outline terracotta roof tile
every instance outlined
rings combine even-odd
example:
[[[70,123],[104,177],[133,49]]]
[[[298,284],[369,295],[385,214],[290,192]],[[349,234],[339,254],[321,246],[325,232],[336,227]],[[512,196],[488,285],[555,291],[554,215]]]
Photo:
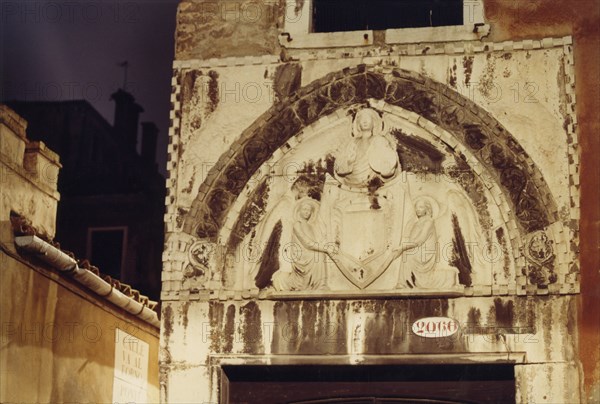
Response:
[[[10,219],[13,230],[15,236],[36,236],[68,255],[76,261],[78,266],[87,270],[98,276],[125,295],[137,302],[160,314],[158,302],[150,300],[147,296],[143,295],[137,290],[130,285],[121,282],[121,281],[101,272],[98,267],[94,266],[86,259],[78,259],[72,252],[61,249],[60,244],[52,239],[46,234],[40,232],[32,225],[28,219],[12,211]]]

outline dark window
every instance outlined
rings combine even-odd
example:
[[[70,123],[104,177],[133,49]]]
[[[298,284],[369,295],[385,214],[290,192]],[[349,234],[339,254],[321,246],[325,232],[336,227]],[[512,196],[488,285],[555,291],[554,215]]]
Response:
[[[383,30],[393,28],[429,27],[457,25],[463,25],[463,0],[314,0],[313,7],[313,32],[327,32],[365,30]]]
[[[93,265],[99,268],[102,273],[109,275],[114,278],[121,279],[121,269],[123,261],[125,234],[125,228],[111,228],[107,229],[97,228],[95,229],[90,229],[89,235],[88,258]]]

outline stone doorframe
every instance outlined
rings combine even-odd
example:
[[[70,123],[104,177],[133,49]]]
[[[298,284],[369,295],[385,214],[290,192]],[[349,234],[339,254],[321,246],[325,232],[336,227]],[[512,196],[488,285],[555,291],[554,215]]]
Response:
[[[525,372],[518,372],[516,367],[527,363],[525,352],[492,352],[488,353],[438,354],[375,355],[210,355],[208,359],[210,376],[211,380],[216,382],[211,383],[211,395],[220,403],[227,403],[229,396],[229,380],[222,366],[279,365],[294,365],[298,366],[307,365],[345,365],[354,366],[377,365],[464,365],[473,364],[486,365],[515,364],[515,380],[517,396],[520,390],[520,385],[525,383]]]

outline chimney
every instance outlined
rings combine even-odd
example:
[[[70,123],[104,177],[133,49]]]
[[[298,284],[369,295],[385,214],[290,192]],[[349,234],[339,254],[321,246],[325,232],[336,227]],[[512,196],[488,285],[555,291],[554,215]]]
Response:
[[[156,155],[157,139],[159,130],[158,129],[154,122],[142,122],[142,133],[141,156],[144,163],[150,166],[156,166]]]
[[[114,129],[117,135],[131,148],[135,150],[137,146],[137,135],[139,118],[139,114],[143,112],[143,108],[136,103],[134,97],[129,93],[119,88],[117,91],[111,95],[111,99],[115,101]]]

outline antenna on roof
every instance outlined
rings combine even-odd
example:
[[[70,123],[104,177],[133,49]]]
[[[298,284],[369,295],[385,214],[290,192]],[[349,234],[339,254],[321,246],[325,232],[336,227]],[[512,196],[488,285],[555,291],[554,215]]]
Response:
[[[117,64],[120,67],[124,68],[124,76],[123,87],[122,85],[123,90],[126,90],[127,86],[127,76],[129,63],[127,60]]]

